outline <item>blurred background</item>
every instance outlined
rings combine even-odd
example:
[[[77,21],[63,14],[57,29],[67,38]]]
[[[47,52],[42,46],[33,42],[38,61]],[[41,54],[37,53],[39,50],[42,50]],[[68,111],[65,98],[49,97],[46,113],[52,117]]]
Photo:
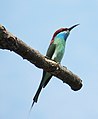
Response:
[[[61,81],[54,77],[52,79],[47,86],[42,92],[40,96],[37,104],[35,104],[30,114],[29,115],[29,110],[32,102],[32,98],[35,94],[41,80],[42,73],[42,69],[37,68],[26,60],[24,60],[18,55],[12,52],[5,50],[0,50],[0,119],[61,119],[81,119],[85,118],[94,119],[98,119],[98,59],[98,55],[96,54],[98,51],[98,17],[97,13],[98,11],[98,0],[90,0],[92,1],[86,0],[59,0],[40,0],[42,1],[34,0],[7,0],[9,1],[4,0],[0,1],[0,24],[4,25],[9,31],[22,40],[30,46],[37,50],[42,54],[45,55],[46,52],[53,34],[58,28],[65,27],[70,27],[75,24],[80,23],[80,26],[79,26],[73,30],[67,40],[67,42],[65,54],[61,64],[65,66],[80,77],[83,81],[83,85],[82,89],[76,92],[72,91],[69,86],[65,84]]]

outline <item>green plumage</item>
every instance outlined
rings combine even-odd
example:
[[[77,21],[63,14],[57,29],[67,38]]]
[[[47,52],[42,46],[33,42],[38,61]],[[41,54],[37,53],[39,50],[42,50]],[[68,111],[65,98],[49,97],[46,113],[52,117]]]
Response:
[[[46,58],[47,57],[50,59],[55,61],[56,62],[60,63],[63,57],[65,50],[66,40],[71,30],[78,25],[80,25],[78,24],[76,25],[75,25],[69,28],[62,28],[56,31],[54,34],[48,49],[46,54]],[[45,71],[43,71],[43,74],[41,82],[37,91],[33,99],[33,102],[31,107],[31,109],[36,101],[36,104],[40,93],[42,89],[43,88],[47,85],[52,76],[53,75]]]
[[[56,38],[55,38],[53,43],[49,45],[49,47],[47,51],[46,55],[48,58],[60,63],[62,58],[64,54],[65,48],[65,40],[64,39]],[[34,102],[37,102],[38,98],[39,95],[42,89],[43,88],[47,85],[52,76],[51,74],[45,71],[43,71],[43,74],[41,82],[39,87],[33,99]]]

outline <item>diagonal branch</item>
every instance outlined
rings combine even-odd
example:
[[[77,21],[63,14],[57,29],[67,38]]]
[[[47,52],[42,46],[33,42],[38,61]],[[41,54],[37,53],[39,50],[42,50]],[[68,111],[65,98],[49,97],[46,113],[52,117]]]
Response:
[[[67,67],[62,66],[59,64],[53,61],[48,59],[44,56],[42,55],[36,50],[28,46],[21,40],[16,37],[6,30],[4,26],[0,25],[0,49],[6,49],[14,52],[21,56],[24,59],[26,59],[36,66],[36,67],[41,68],[57,77],[65,83],[66,83],[70,86],[72,90],[76,91],[80,89],[81,89],[82,85],[82,80],[76,75],[66,68]]]

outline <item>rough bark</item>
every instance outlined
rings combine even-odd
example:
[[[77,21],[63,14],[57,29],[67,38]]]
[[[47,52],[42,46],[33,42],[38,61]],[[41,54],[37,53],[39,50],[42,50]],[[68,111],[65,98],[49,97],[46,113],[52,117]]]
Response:
[[[70,86],[72,90],[76,91],[80,89],[81,89],[82,85],[82,80],[76,75],[66,68],[67,67],[62,66],[59,64],[53,61],[48,59],[44,56],[42,55],[36,50],[30,47],[23,42],[23,41],[16,37],[6,30],[4,26],[0,25],[0,49],[6,49],[14,52],[21,56],[24,59],[26,59],[36,66],[36,67],[41,68],[46,71],[49,72],[61,80],[65,83],[66,83]]]

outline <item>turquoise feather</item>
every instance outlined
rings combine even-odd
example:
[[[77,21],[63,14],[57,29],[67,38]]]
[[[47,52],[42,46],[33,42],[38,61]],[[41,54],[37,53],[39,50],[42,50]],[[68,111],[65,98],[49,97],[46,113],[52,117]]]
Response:
[[[71,30],[78,25],[79,24],[75,25],[69,28],[62,28],[56,31],[53,36],[51,42],[47,51],[46,56],[50,59],[55,61],[56,62],[60,63],[63,57],[65,50],[66,40],[69,35]],[[36,101],[36,104],[40,93],[42,89],[43,88],[47,85],[49,81],[52,77],[52,74],[49,73],[45,71],[43,71],[43,74],[41,82],[37,91],[33,99],[33,102],[31,107],[31,109]]]

